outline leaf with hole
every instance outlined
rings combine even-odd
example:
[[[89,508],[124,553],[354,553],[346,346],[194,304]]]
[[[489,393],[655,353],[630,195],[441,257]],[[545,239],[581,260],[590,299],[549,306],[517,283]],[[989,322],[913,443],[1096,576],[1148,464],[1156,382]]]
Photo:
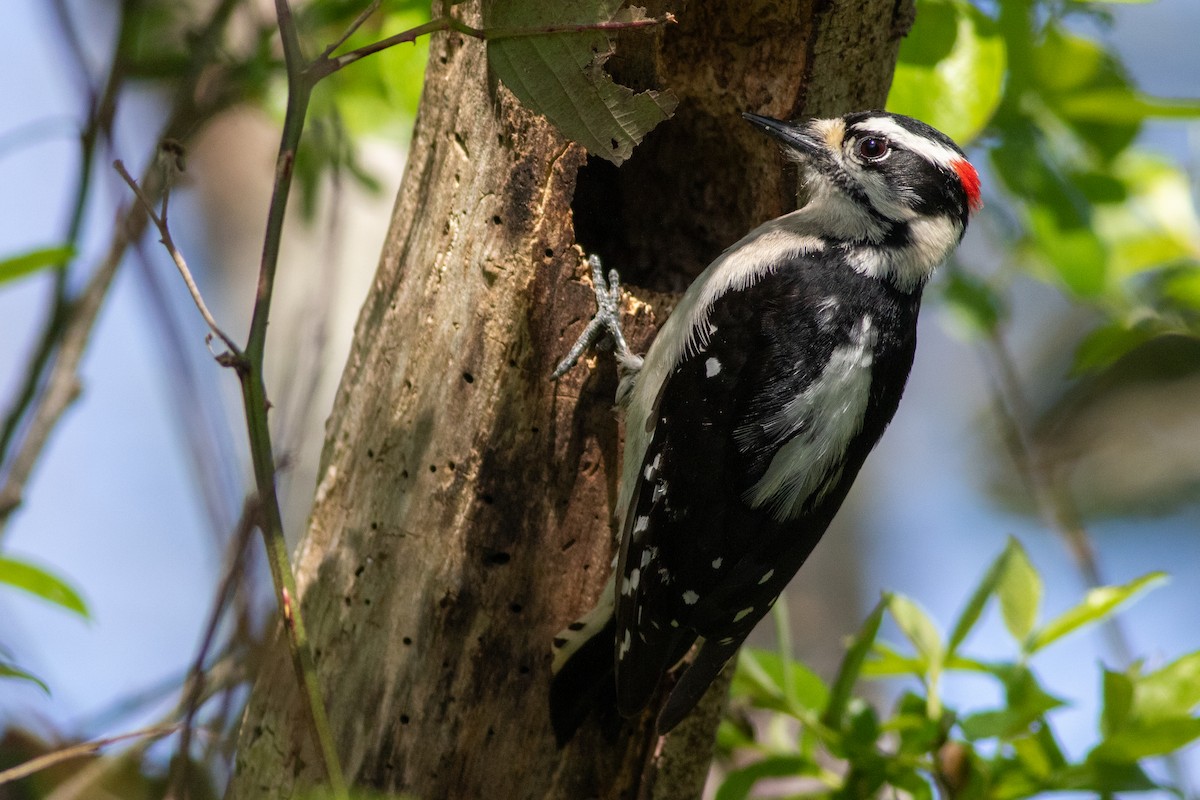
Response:
[[[603,68],[613,49],[609,36],[594,26],[645,20],[644,10],[634,7],[622,9],[620,0],[568,0],[545,4],[534,0],[500,0],[484,6],[489,68],[525,105],[546,117],[566,137],[584,146],[592,154],[618,165],[627,159],[644,136],[673,113],[678,101],[669,91],[637,91],[616,83]],[[529,33],[541,29],[577,26],[582,30]]]

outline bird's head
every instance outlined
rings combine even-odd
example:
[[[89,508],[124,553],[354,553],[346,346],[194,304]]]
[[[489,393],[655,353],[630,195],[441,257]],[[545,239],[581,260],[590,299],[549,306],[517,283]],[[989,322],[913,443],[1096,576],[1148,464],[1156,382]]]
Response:
[[[784,144],[785,153],[800,164],[808,198],[807,217],[820,226],[822,234],[838,240],[907,249],[902,253],[912,264],[896,265],[901,283],[910,279],[923,281],[961,240],[970,215],[981,207],[979,176],[960,148],[945,134],[911,117],[880,111],[863,111],[832,118],[790,123],[749,113],[742,116]]]

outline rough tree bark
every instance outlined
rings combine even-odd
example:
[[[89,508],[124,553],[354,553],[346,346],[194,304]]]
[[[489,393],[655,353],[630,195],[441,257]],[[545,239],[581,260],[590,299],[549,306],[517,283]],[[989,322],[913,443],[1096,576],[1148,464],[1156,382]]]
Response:
[[[615,376],[607,362],[552,384],[547,376],[593,310],[580,249],[597,252],[635,284],[631,343],[643,348],[676,290],[751,226],[791,208],[795,185],[770,143],[739,119],[743,109],[784,117],[830,114],[883,105],[901,36],[912,22],[911,0],[704,2],[649,3],[651,13],[673,10],[680,23],[657,33],[624,35],[609,69],[634,85],[670,87],[680,99],[678,114],[649,136],[621,170],[594,161],[488,79],[481,43],[448,33],[435,36],[410,158],[387,240],[330,420],[313,515],[297,563],[302,601],[346,775],[358,784],[430,798],[686,798],[700,794],[722,697],[715,692],[695,719],[660,747],[645,718],[628,724],[614,741],[588,726],[563,750],[556,749],[546,716],[551,640],[556,631],[591,604],[606,577],[612,552],[611,518],[619,469],[619,429],[610,408]],[[320,777],[284,648],[277,646],[262,668],[242,730],[231,798],[290,797]]]

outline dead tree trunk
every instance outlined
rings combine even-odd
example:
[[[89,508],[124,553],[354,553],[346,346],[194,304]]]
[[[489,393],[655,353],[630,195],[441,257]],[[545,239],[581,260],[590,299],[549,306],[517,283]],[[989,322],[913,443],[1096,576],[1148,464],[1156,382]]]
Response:
[[[676,0],[649,11],[674,10],[680,23],[658,33],[625,35],[609,68],[627,83],[670,87],[680,99],[678,114],[650,135],[621,170],[593,160],[489,81],[481,43],[448,33],[435,36],[415,136],[391,229],[330,420],[315,507],[296,567],[330,717],[348,777],[358,784],[430,798],[574,798],[695,797],[704,783],[719,701],[658,751],[647,720],[630,723],[613,742],[587,727],[562,751],[554,745],[547,714],[551,638],[593,601],[609,570],[620,447],[611,401],[615,378],[610,366],[579,370],[557,385],[547,376],[593,310],[579,247],[620,268],[640,299],[631,343],[643,347],[674,291],[753,225],[789,210],[795,187],[769,143],[738,118],[743,109],[784,117],[840,113],[883,104],[901,37],[911,19],[911,0],[706,2]],[[320,778],[285,651],[277,646],[260,673],[243,726],[231,798],[288,797]]]

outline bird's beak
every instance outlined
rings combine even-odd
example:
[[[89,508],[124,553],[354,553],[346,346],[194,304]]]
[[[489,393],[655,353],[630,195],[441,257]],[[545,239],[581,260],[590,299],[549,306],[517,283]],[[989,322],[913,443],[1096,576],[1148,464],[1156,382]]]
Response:
[[[779,140],[788,147],[803,155],[813,157],[818,156],[824,152],[826,148],[825,142],[820,139],[806,126],[793,124],[768,117],[749,113],[743,113],[742,117],[769,135]]]

